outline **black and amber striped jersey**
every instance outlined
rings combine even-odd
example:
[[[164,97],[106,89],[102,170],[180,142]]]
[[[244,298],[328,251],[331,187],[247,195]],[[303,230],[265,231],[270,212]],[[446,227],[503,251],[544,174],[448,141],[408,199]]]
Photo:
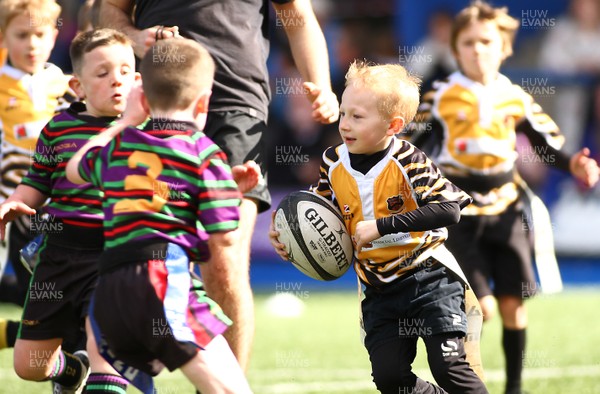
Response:
[[[68,108],[68,101],[73,98],[67,95],[69,78],[57,67],[48,63],[43,70],[33,75],[26,73],[7,64],[0,68],[0,131],[2,136],[1,161],[0,196],[0,202],[10,195],[26,174],[31,164],[39,134],[43,128],[57,111]]]
[[[353,236],[357,222],[396,215],[412,211],[424,205],[453,201],[457,201],[462,208],[472,202],[469,196],[441,175],[440,171],[424,153],[409,142],[393,138],[393,145],[382,159],[364,174],[351,167],[349,152],[344,144],[329,148],[324,152],[320,172],[319,182],[312,187],[312,191],[332,200],[340,210],[349,233]],[[435,248],[443,244],[447,237],[446,227],[432,230],[389,234],[373,241],[371,247],[363,247],[355,260],[355,270],[363,283],[378,287],[391,282],[402,276],[432,255]]]
[[[528,93],[501,74],[493,83],[485,86],[469,79],[460,72],[455,72],[443,81],[435,82],[434,90],[425,94],[414,122],[406,129],[412,136],[412,141],[432,158],[447,177],[473,197],[475,202],[461,212],[466,215],[494,215],[502,212],[519,197],[518,178],[515,166],[518,155],[516,148],[516,131],[523,131],[532,145],[531,156],[547,156],[539,161],[554,162],[563,169],[568,159],[565,154],[559,151],[564,141],[557,126]]]

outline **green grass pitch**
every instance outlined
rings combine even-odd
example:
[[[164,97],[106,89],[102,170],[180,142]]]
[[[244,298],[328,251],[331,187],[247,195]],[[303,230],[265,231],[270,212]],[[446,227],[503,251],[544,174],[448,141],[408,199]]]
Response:
[[[377,393],[370,377],[368,357],[360,341],[357,320],[358,306],[356,293],[329,293],[302,291],[300,295],[304,303],[304,311],[300,317],[288,318],[274,316],[265,305],[270,294],[257,294],[256,299],[256,337],[251,366],[248,375],[255,394],[318,393]],[[558,295],[546,296],[542,295],[528,302],[530,325],[525,363],[525,389],[532,394],[600,394],[600,321],[597,312],[600,301],[600,290],[570,290]],[[482,351],[490,394],[501,394],[503,386],[503,358],[500,346],[500,321],[498,317],[483,326]],[[50,393],[50,383],[29,383],[20,380],[12,371],[12,350],[1,350],[0,355],[0,394],[29,393]],[[158,394],[194,393],[193,389],[180,373],[163,372],[157,379]],[[421,345],[413,368],[422,378],[431,379],[425,360],[424,349]],[[17,318],[20,309],[0,303],[0,317]],[[136,389],[130,388],[127,393],[138,393]]]

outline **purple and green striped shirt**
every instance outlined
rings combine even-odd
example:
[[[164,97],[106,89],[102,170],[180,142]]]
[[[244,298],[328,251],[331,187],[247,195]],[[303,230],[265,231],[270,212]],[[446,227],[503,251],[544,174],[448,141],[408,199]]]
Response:
[[[167,241],[180,245],[187,251],[191,260],[206,261],[209,257],[207,242],[210,233],[235,230],[238,226],[241,195],[233,178],[225,154],[192,123],[188,122],[150,119],[143,131],[128,127],[104,147],[91,148],[84,156],[79,167],[80,176],[103,190],[105,250],[133,242]]]
[[[56,218],[67,224],[91,228],[101,228],[103,216],[102,205],[102,192],[96,187],[89,183],[82,185],[72,184],[66,177],[65,170],[68,161],[88,140],[97,135],[114,121],[116,117],[95,117],[81,114],[86,110],[85,104],[76,101],[68,109],[54,116],[43,129],[36,144],[35,152],[33,152],[33,161],[26,176],[22,179],[21,183],[34,188],[51,199],[44,209],[51,217]]]

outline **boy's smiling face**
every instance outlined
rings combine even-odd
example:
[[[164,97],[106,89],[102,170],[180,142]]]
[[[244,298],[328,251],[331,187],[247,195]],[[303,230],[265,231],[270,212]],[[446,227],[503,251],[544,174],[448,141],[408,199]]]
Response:
[[[395,132],[391,130],[391,123],[382,116],[377,107],[377,95],[370,89],[362,86],[350,85],[345,89],[341,99],[340,110],[339,131],[343,141],[348,148],[349,152],[355,154],[371,154],[386,149]]]
[[[14,16],[9,22],[2,37],[2,43],[8,52],[8,58],[12,66],[22,71],[32,74],[41,71],[48,60],[53,49],[58,31],[42,17],[37,17],[28,13],[25,13]]]
[[[135,59],[132,47],[120,44],[98,46],[83,56],[81,71],[76,72],[70,84],[80,98],[86,101],[87,113],[95,117],[106,116],[117,116],[125,110],[127,97],[138,75],[135,71]]]
[[[458,35],[456,41],[456,49],[455,56],[463,72],[468,78],[486,85],[497,77],[500,66],[505,57],[503,50],[503,40],[496,23],[492,21],[475,21],[464,28]]]

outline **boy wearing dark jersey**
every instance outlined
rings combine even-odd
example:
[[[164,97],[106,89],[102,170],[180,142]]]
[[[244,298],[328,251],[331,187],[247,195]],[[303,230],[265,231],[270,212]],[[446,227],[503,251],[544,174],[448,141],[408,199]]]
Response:
[[[463,341],[467,327],[464,280],[454,258],[443,246],[447,236],[446,226],[459,222],[461,208],[471,203],[471,198],[445,178],[425,154],[409,143],[395,137],[414,116],[419,102],[418,79],[408,74],[402,66],[389,64],[373,66],[354,62],[346,75],[346,88],[341,99],[339,131],[344,144],[328,148],[323,155],[319,182],[312,190],[337,204],[355,244],[355,268],[365,297],[361,304],[364,343],[370,356],[373,380],[381,393],[488,393],[485,387],[468,363]],[[417,377],[411,369],[419,336],[423,339],[427,348],[429,365],[439,387]],[[271,227],[271,242],[280,256],[287,258],[284,245],[277,241],[278,233]]]
[[[103,247],[101,192],[90,184],[76,185],[66,179],[65,170],[68,159],[93,136],[112,123],[125,108],[126,99],[136,78],[134,55],[129,38],[110,28],[78,35],[71,44],[70,53],[75,75],[69,83],[71,87],[84,102],[74,103],[69,109],[55,116],[43,129],[36,145],[33,164],[17,189],[0,208],[2,231],[7,222],[22,214],[30,215],[33,231],[45,232],[25,304],[15,348],[15,370],[21,378],[34,381],[53,380],[64,393],[82,391],[90,364],[93,373],[90,380],[110,388],[125,388],[126,382],[97,354],[96,347],[88,343],[89,357],[84,351],[71,355],[61,349],[62,340],[75,340],[84,326],[91,294],[97,279],[97,263]],[[50,202],[37,213],[33,208],[41,207],[48,197]],[[93,341],[93,336],[88,335],[88,341]]]
[[[152,377],[165,366],[170,370],[180,369],[201,393],[250,393],[250,388],[238,363],[222,334],[231,323],[218,306],[206,296],[200,283],[192,278],[188,269],[191,261],[206,262],[213,251],[210,247],[212,239],[236,237],[239,219],[240,191],[254,187],[258,181],[258,166],[253,167],[254,177],[250,185],[236,184],[224,153],[199,130],[205,121],[214,73],[214,64],[208,52],[199,44],[187,39],[174,39],[159,42],[145,54],[140,66],[144,90],[135,90],[125,115],[130,124],[137,124],[149,112],[151,116],[144,129],[126,128],[125,122],[108,129],[81,149],[70,161],[67,171],[69,178],[76,182],[90,182],[103,191],[105,249],[100,262],[100,272],[90,316],[98,338],[102,337],[102,354],[109,360],[130,367],[124,375],[145,393],[153,393]],[[177,57],[155,57],[153,53],[172,53]],[[139,102],[141,107],[132,107]]]

